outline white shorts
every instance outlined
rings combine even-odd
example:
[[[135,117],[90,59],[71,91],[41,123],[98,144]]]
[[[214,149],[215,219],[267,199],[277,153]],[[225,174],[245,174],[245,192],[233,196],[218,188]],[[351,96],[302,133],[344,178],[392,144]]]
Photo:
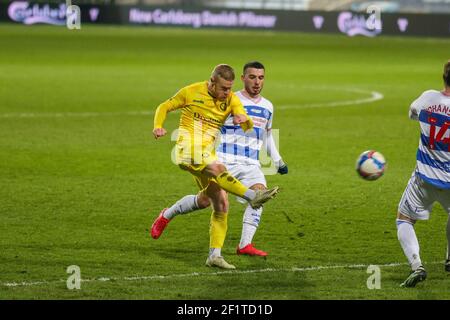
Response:
[[[266,180],[264,175],[261,170],[261,166],[250,164],[241,165],[243,164],[225,164],[229,173],[239,180],[243,184],[247,187],[250,187],[256,184],[262,184],[265,186],[267,186]],[[248,203],[243,199],[237,196],[237,200],[242,203]]]
[[[266,187],[266,180],[264,175],[261,170],[261,166],[250,164],[243,165],[239,164],[225,164],[229,173],[239,180],[243,184],[247,187],[250,187],[256,184],[262,184]]]
[[[414,220],[428,220],[433,207],[434,202],[439,202],[449,215],[450,213],[450,189],[440,189],[424,181],[414,172],[411,177],[399,203],[398,210],[400,213],[409,217]]]

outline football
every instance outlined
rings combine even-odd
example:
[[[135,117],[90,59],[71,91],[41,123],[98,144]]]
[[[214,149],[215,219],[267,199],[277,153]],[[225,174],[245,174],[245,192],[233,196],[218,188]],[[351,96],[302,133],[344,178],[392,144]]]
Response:
[[[356,162],[356,170],[360,177],[366,180],[376,180],[381,177],[384,173],[386,165],[386,161],[384,157],[381,153],[374,150],[368,150],[359,155]]]

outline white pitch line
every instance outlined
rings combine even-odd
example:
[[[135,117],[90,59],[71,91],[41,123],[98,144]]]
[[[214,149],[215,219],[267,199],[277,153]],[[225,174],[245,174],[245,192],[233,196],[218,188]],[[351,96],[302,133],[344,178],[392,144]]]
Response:
[[[269,268],[261,269],[241,270],[209,272],[197,272],[181,274],[158,275],[140,276],[112,277],[102,277],[87,279],[81,279],[81,282],[97,282],[120,281],[146,281],[196,277],[213,276],[250,274],[261,273],[292,272],[300,272],[317,271],[335,269],[346,269],[344,268],[357,269],[366,268],[371,265],[365,264],[350,264],[348,265],[337,265],[321,266],[303,267],[281,268]],[[58,280],[44,280],[29,282],[6,282],[0,283],[0,286],[7,287],[26,287],[42,285],[46,285],[54,283],[66,282],[68,280],[60,279]],[[408,263],[397,263],[379,264],[375,266],[382,267],[394,267],[408,265]],[[423,264],[427,265],[438,264],[443,264],[445,261],[437,261]]]
[[[122,112],[69,112],[47,113],[10,113],[0,114],[0,118],[61,118],[72,117],[91,118],[89,117],[118,116],[124,115],[129,116],[143,116],[152,115],[155,113],[152,111],[124,111]]]
[[[155,111],[120,111],[118,112],[68,112],[46,113],[8,113],[0,114],[0,119],[17,118],[66,118],[73,117],[88,118],[93,117],[116,116],[146,116],[153,115]],[[284,105],[275,107],[282,110],[287,109],[319,108],[324,107],[333,107],[363,104],[380,100],[385,97],[382,93],[375,91],[370,91],[353,88],[336,88],[341,91],[345,91],[353,93],[370,94],[370,97],[352,100],[334,101],[323,103],[290,105]],[[326,87],[320,88],[326,90]],[[318,87],[313,87],[317,89]]]
[[[384,99],[384,95],[382,93],[375,91],[367,91],[359,89],[354,89],[349,88],[340,90],[345,91],[359,93],[365,93],[370,94],[370,97],[353,100],[337,101],[333,101],[326,103],[307,104],[299,105],[286,105],[278,106],[277,109],[292,109],[299,108],[297,109],[310,108],[335,107],[341,106],[354,105],[369,103]]]

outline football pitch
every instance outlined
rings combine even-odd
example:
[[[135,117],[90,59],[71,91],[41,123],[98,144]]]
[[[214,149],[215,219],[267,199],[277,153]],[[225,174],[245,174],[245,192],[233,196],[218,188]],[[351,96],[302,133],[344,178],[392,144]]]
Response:
[[[435,206],[429,221],[416,223],[416,230],[429,279],[411,290],[398,287],[408,274],[409,268],[397,239],[395,217],[399,200],[414,167],[419,135],[418,123],[408,119],[408,106],[425,90],[442,88],[442,66],[450,57],[450,40],[443,39],[386,37],[368,38],[317,34],[87,26],[76,32],[56,27],[0,24],[0,299],[450,299],[450,274],[444,271],[447,214],[439,205]],[[269,252],[267,259],[235,255],[235,250],[240,238],[243,206],[231,195],[228,233],[223,250],[224,257],[238,268],[235,272],[211,269],[204,265],[208,250],[210,209],[176,217],[159,240],[151,239],[148,229],[160,210],[187,194],[195,194],[197,189],[192,177],[172,164],[170,155],[174,144],[169,135],[157,141],[152,138],[153,113],[158,104],[187,84],[207,79],[213,67],[221,62],[231,64],[240,74],[242,65],[251,60],[259,60],[266,65],[266,81],[263,94],[275,104],[274,128],[279,129],[279,151],[289,166],[289,174],[267,176],[269,186],[279,185],[282,189],[276,199],[265,205],[261,223],[254,240],[257,247]],[[354,172],[357,155],[368,149],[378,150],[386,157],[388,165],[385,175],[375,182],[364,181]],[[66,285],[68,266],[79,266],[81,273],[81,289],[69,290]],[[380,267],[381,289],[368,289],[368,265]],[[168,116],[166,127],[170,132],[177,128],[179,116],[177,111]],[[233,89],[240,90],[241,84],[238,78]]]

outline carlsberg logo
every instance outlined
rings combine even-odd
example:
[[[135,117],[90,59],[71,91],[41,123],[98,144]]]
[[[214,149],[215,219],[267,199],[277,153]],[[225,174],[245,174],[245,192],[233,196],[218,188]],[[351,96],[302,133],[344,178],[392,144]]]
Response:
[[[49,4],[45,4],[41,6],[37,4],[30,5],[30,3],[25,1],[15,1],[10,4],[8,8],[8,14],[10,18],[14,21],[26,24],[44,23],[48,24],[59,25],[66,25],[66,11],[67,7],[65,3],[61,4],[56,8],[51,8]]]
[[[373,37],[381,33],[382,29],[380,19],[375,19],[374,21],[366,20],[365,15],[354,14],[351,12],[342,12],[338,17],[337,25],[340,31],[350,36],[361,35]],[[369,28],[368,26],[370,21],[373,27]]]

